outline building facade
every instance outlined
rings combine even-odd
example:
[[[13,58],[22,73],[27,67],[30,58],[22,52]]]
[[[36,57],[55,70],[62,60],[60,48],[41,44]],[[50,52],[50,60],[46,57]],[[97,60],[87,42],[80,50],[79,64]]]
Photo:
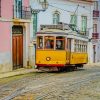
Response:
[[[21,68],[27,66],[29,61],[28,56],[28,51],[30,36],[29,38],[30,33],[30,29],[29,27],[31,15],[30,6],[29,0],[0,0],[0,73],[5,72],[11,71],[15,69]]]
[[[95,2],[94,0],[93,14],[93,31],[92,36],[93,50],[93,62],[95,63],[96,62],[100,62],[100,27],[99,29],[100,25],[100,0],[96,0]]]
[[[80,34],[88,35],[88,37],[89,41],[92,37],[93,27],[93,20],[92,16],[93,8],[93,2],[89,0],[90,1],[86,0],[85,1],[81,0],[76,0],[78,1],[74,0],[48,0],[48,9],[43,12],[42,13],[42,9],[40,12],[41,6],[41,2],[38,0],[33,0],[37,3],[35,5],[35,3],[31,5],[34,10],[35,8],[33,19],[33,31],[31,35],[31,37],[34,37],[34,39],[36,35],[36,31],[39,31],[40,29],[40,25],[45,25],[52,24],[50,25],[57,24],[59,22],[61,22],[69,24],[73,24],[74,26],[73,25],[73,30],[76,29],[80,32]],[[88,43],[88,56],[89,54],[88,59],[89,63],[92,63],[93,61],[93,48],[92,43],[90,40]],[[38,12],[35,12],[36,11]]]

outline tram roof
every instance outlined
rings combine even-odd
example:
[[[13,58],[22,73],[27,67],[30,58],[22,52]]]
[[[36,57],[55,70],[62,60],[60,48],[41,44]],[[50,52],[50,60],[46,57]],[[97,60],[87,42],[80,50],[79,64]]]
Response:
[[[88,39],[88,36],[86,35],[84,35],[77,31],[74,31],[70,28],[68,24],[59,24],[57,25],[41,25],[41,29],[38,33],[37,31],[37,36],[40,35],[48,35],[53,36],[51,35],[58,36],[66,36],[70,38],[75,38],[76,37]]]

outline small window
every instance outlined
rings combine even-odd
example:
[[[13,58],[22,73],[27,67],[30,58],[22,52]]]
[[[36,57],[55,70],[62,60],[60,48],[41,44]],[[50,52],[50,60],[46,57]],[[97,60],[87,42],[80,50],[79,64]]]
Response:
[[[45,36],[45,49],[54,49],[54,37],[52,36]]]
[[[93,32],[96,33],[97,33],[97,24],[93,24]]]
[[[37,28],[37,13],[34,13],[33,16],[33,36],[36,36]]]
[[[59,50],[64,50],[65,48],[65,37],[64,37],[58,36],[60,37],[56,37],[56,49],[58,50],[61,49]]]
[[[70,51],[71,51],[71,39],[67,38],[67,50]]]
[[[43,38],[44,37],[40,36],[38,37],[37,38],[37,48],[39,49],[43,49]]]
[[[98,1],[94,1],[94,10],[98,10]]]
[[[53,24],[58,24],[59,20],[60,20],[60,16],[58,11],[55,11],[53,15]]]
[[[87,16],[82,16],[82,32],[86,32],[87,28]]]

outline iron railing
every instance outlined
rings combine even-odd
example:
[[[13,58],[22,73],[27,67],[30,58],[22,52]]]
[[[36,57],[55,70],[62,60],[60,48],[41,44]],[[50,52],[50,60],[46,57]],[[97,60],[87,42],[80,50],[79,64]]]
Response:
[[[94,18],[98,18],[99,16],[99,11],[97,10],[93,10],[93,16]]]
[[[24,19],[31,19],[31,8],[29,7],[21,6],[17,7],[19,6],[14,6],[13,4],[13,18]]]
[[[99,33],[95,33],[97,32],[93,33],[92,34],[92,38],[95,39],[99,39]]]

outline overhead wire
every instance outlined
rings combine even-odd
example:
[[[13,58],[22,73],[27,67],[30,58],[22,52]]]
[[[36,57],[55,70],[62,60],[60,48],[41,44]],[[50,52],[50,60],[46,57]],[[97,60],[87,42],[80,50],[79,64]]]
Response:
[[[69,13],[74,13],[74,11],[70,11],[66,9],[64,9],[60,7],[59,7],[49,4],[49,6],[56,8]],[[78,14],[77,14],[77,16],[83,16]],[[79,3],[78,6],[79,7],[80,7]],[[90,14],[89,12],[88,14]],[[92,11],[91,10],[91,12],[92,12]]]
[[[57,3],[48,3],[51,5],[56,5],[54,4],[59,5],[63,5],[70,6],[74,6],[70,4]],[[79,4],[78,4],[80,7],[85,9],[89,11],[91,10],[87,8],[86,9],[86,5],[84,6],[83,6]],[[69,10],[69,12],[70,12],[70,11]]]
[[[90,10],[85,7],[86,6],[80,6],[82,5],[78,4],[74,12],[72,11],[67,10],[53,5],[49,4],[49,6],[59,9],[65,11],[69,13],[74,13],[75,14],[79,7],[80,7],[89,11],[88,15],[89,13],[90,15],[93,11],[92,12],[90,8]],[[91,20],[91,18],[87,18],[87,20]],[[78,14],[77,14],[77,16],[83,16]],[[58,3],[53,3],[56,4]],[[64,5],[66,5],[65,3]],[[71,4],[70,6],[72,6]],[[88,29],[90,29],[89,27]],[[93,28],[93,27],[92,26],[92,28]]]

